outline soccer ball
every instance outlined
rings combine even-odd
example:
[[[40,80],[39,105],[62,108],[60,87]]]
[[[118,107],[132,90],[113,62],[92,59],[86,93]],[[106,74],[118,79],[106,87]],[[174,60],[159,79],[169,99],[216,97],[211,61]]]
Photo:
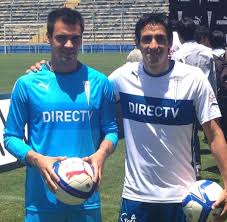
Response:
[[[222,188],[219,184],[210,180],[199,180],[192,184],[192,185],[189,189],[182,202],[184,214],[185,214],[187,222],[204,222],[212,220],[215,216],[216,215],[220,214],[222,209],[220,208],[213,210],[212,211],[211,205],[216,201],[220,194],[223,189]]]
[[[58,188],[55,194],[58,200],[66,204],[73,205],[81,204],[93,194],[96,187],[96,183],[92,180],[92,178],[94,174],[92,166],[88,163],[82,160],[81,158],[73,157],[74,158],[69,158],[63,161],[58,161],[54,163],[53,168],[54,166],[54,171],[56,174],[60,179],[60,181],[56,183]]]

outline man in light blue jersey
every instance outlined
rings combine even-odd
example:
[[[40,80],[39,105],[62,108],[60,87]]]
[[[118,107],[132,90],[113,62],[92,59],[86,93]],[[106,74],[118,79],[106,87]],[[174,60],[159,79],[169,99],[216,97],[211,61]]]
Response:
[[[98,184],[101,179],[104,162],[108,155],[113,152],[118,141],[117,128],[115,120],[113,92],[110,84],[105,75],[97,71],[86,65],[80,63],[77,59],[82,40],[82,36],[84,29],[84,22],[80,13],[67,8],[63,8],[52,11],[48,16],[47,31],[47,37],[52,49],[50,62],[43,65],[42,70],[37,73],[30,72],[29,75],[24,75],[18,79],[13,89],[9,111],[4,134],[4,141],[6,149],[24,163],[26,167],[25,204],[26,209],[25,222],[101,222],[101,218],[100,199],[99,192],[95,192],[90,198],[81,205],[69,206],[58,201],[55,197],[54,193],[57,188],[55,182],[59,179],[53,172],[53,163],[58,160],[63,160],[68,157],[79,157],[84,158],[93,165],[95,173],[94,179]],[[27,123],[28,129],[28,144],[23,143],[24,128]]]

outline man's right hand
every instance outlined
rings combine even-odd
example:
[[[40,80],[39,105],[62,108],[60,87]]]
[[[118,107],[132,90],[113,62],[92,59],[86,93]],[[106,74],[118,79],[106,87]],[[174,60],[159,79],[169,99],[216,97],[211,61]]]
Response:
[[[26,70],[26,74],[27,73],[31,72],[29,71],[38,72],[36,71],[41,70],[41,65],[46,63],[46,60],[42,60],[40,61],[35,63],[34,65],[30,66],[30,68]]]
[[[57,161],[62,161],[66,159],[66,157],[53,157],[45,156],[36,152],[32,150],[27,153],[26,159],[29,164],[38,168],[46,183],[50,190],[54,193],[56,192],[57,188],[55,181],[59,181],[59,180],[58,176],[54,173],[53,168],[53,164]]]

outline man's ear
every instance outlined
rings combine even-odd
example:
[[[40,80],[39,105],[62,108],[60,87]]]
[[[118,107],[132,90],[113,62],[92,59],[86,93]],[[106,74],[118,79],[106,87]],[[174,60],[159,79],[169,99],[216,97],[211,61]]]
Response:
[[[50,43],[50,34],[46,33],[46,42],[49,43]]]

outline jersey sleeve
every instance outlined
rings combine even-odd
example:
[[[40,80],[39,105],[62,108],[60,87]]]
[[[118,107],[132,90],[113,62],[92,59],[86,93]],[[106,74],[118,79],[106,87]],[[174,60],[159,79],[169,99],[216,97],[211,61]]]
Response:
[[[27,152],[31,150],[32,148],[26,144],[23,140],[25,131],[25,126],[27,122],[28,118],[28,113],[29,111],[27,106],[27,102],[28,98],[26,88],[22,76],[15,84],[11,97],[9,110],[4,131],[4,144],[6,149],[13,155],[21,161],[21,162],[26,163],[25,159]]]
[[[116,147],[118,140],[118,131],[116,122],[115,111],[115,106],[114,97],[113,88],[108,80],[109,79],[106,79],[104,85],[104,90],[103,95],[104,95],[102,104],[101,113],[101,121],[102,129],[104,133],[105,136],[104,139],[107,140],[111,141],[113,143],[114,147]]]
[[[197,87],[195,98],[195,107],[197,115],[198,121],[199,119],[200,124],[202,124],[211,120],[221,117],[221,113],[216,99],[215,94],[208,80],[200,69],[198,69],[198,76],[200,76],[198,83],[196,87]]]
[[[119,93],[119,88],[117,83],[119,75],[119,71],[118,70],[120,69],[115,70],[113,73],[110,74],[112,75],[108,76],[108,78],[113,88],[115,102],[119,102],[120,98]]]
[[[171,57],[171,59],[182,63],[185,63],[185,58],[184,60],[183,55],[182,57],[179,51],[177,51],[173,53]]]

